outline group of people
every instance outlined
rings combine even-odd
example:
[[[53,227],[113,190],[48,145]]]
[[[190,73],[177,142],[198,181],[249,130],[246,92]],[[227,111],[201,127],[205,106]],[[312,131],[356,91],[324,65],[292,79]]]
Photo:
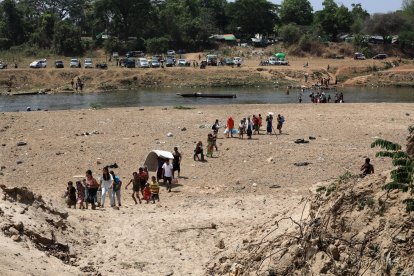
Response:
[[[254,113],[251,118],[250,116],[241,119],[237,127],[234,120],[230,115],[227,120],[226,124],[226,128],[224,132],[227,138],[232,138],[237,134],[239,139],[244,139],[244,134],[246,134],[248,139],[252,139],[252,135],[259,135],[261,128],[263,125],[263,118],[261,114],[256,115]],[[216,119],[212,126],[211,131],[207,137],[207,144],[206,151],[207,149],[206,157],[213,157],[213,153],[214,149],[218,152],[217,140],[218,132],[221,127],[218,119]],[[193,160],[204,161],[204,154],[203,145],[202,141],[198,141],[195,146]],[[272,135],[272,133],[276,134],[276,131],[273,126],[273,113],[269,113],[265,118],[266,124],[266,134]],[[286,118],[280,114],[278,114],[276,119],[277,121],[277,126],[278,134],[282,134],[282,128]]]
[[[78,78],[77,76],[76,81],[73,79],[72,78],[71,83],[72,89],[75,89],[77,92],[79,88],[80,91],[83,91],[84,84],[79,76]]]
[[[109,195],[111,207],[121,206],[121,194],[122,182],[119,176],[114,173],[114,171],[109,171],[109,167],[107,166],[102,169],[102,175],[97,179],[93,177],[91,169],[86,171],[85,178],[81,181],[76,181],[76,185],[71,180],[67,184],[66,190],[63,196],[69,208],[78,206],[79,209],[88,209],[90,204],[92,209],[98,207],[105,208],[106,198]],[[178,177],[180,172],[181,154],[175,147],[173,165],[169,164],[169,159],[162,159],[162,163],[160,177],[152,176],[149,182],[149,173],[146,166],[140,167],[138,172],[132,172],[132,177],[125,187],[126,190],[132,183],[132,197],[136,205],[143,201],[155,203],[160,201],[160,188],[159,181],[163,179],[169,193],[171,191],[172,180],[174,177],[174,172],[178,170]]]
[[[331,103],[332,99],[330,94],[329,93],[327,94],[323,91],[317,91],[319,92],[312,91],[309,95],[310,98],[312,103]],[[342,92],[335,94],[334,101],[336,103],[343,103],[344,101],[344,96]],[[304,90],[302,90],[299,94],[299,99],[298,97],[299,103],[302,103],[302,98]]]
[[[238,126],[238,134],[240,139],[243,139],[245,133],[249,139],[251,139],[254,134],[260,135],[260,130],[263,125],[263,119],[261,114],[255,115],[253,114],[251,118],[249,117],[241,119],[241,120]],[[270,113],[265,117],[266,125],[266,134],[270,135],[274,132],[276,135],[276,131],[274,130],[273,123],[274,118],[272,113]],[[227,121],[227,137],[229,137],[229,133],[233,138],[232,133],[234,133],[234,123],[232,123],[233,118],[229,117]],[[277,129],[280,135],[282,133],[282,127],[285,121],[284,116],[278,114],[276,120],[277,118]]]
[[[90,203],[93,210],[98,206],[104,208],[107,194],[109,194],[111,206],[115,207],[115,200],[117,200],[119,206],[121,206],[121,188],[122,182],[118,176],[113,171],[109,171],[109,167],[104,167],[102,171],[102,175],[97,179],[93,177],[91,169],[86,171],[85,178],[81,181],[76,181],[76,189],[71,181],[68,182],[66,191],[64,195],[68,207],[72,207],[76,208],[77,203],[79,205],[79,209],[88,209]]]

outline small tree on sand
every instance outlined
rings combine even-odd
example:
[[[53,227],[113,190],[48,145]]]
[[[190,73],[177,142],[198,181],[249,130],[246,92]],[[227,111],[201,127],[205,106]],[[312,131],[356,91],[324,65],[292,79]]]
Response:
[[[383,188],[387,190],[391,190],[398,189],[404,192],[410,192],[411,196],[414,192],[413,178],[414,170],[414,161],[413,156],[411,156],[406,152],[401,150],[401,145],[386,140],[380,139],[376,139],[371,145],[372,148],[378,146],[384,150],[376,153],[376,157],[388,157],[392,159],[392,163],[395,168],[391,172],[391,177],[392,181],[384,185]],[[410,198],[403,201],[406,205],[407,212],[414,211],[414,198]],[[414,132],[414,126],[412,126],[408,129],[410,133],[409,146],[412,139]]]

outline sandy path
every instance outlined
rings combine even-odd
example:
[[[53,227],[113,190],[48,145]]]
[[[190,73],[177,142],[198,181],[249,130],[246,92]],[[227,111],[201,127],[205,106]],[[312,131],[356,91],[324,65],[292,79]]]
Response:
[[[404,144],[407,127],[413,123],[414,104],[328,104],[322,105],[302,104],[282,105],[199,106],[191,110],[178,110],[160,107],[89,110],[7,113],[0,114],[0,159],[1,167],[0,184],[26,186],[43,195],[46,200],[51,199],[64,209],[61,195],[68,180],[77,180],[72,176],[83,175],[85,170],[90,168],[97,174],[103,165],[115,162],[121,167],[115,171],[126,183],[133,171],[141,165],[149,151],[155,148],[169,150],[178,145],[183,155],[181,186],[177,187],[169,194],[162,188],[160,205],[147,205],[131,206],[130,190],[123,193],[124,205],[119,211],[115,210],[82,211],[70,210],[70,221],[76,229],[89,229],[91,242],[88,246],[77,245],[76,249],[80,258],[77,262],[80,268],[91,267],[105,275],[126,274],[142,271],[139,275],[169,275],[202,274],[208,261],[220,251],[216,245],[222,238],[226,245],[237,250],[243,239],[253,234],[256,226],[283,215],[296,215],[302,211],[299,203],[310,187],[320,181],[335,178],[347,171],[358,173],[361,164],[366,156],[371,157],[377,172],[390,168],[390,160],[374,158],[376,150],[369,147],[374,137],[380,137]],[[199,140],[205,141],[212,122],[217,118],[223,123],[230,114],[237,120],[249,114],[265,114],[269,111],[283,114],[286,118],[283,136],[258,135],[253,140],[225,139],[220,132],[218,158],[209,158],[207,163],[193,162],[192,157],[194,143]],[[209,226],[215,222],[217,229],[178,231],[185,228]],[[296,138],[317,137],[308,144],[294,144]],[[295,167],[293,163],[303,161],[311,162],[307,167]],[[16,146],[19,141],[27,141],[27,146]],[[80,134],[94,131],[100,133],[86,136]],[[270,188],[274,184],[281,185],[279,189]],[[167,132],[172,132],[174,137],[166,137]],[[88,234],[80,239],[87,239]],[[181,131],[182,126],[188,130]],[[272,156],[273,161],[267,161]]]

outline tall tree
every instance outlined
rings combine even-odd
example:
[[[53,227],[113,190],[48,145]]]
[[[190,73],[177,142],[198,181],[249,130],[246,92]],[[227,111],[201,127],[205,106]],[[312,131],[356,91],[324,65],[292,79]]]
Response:
[[[126,40],[131,36],[138,36],[142,34],[142,32],[146,25],[151,7],[151,0],[125,0],[121,1],[117,0],[96,0],[94,4],[95,15],[98,23],[110,32],[120,37],[121,39]]]
[[[313,8],[308,0],[283,0],[280,7],[280,18],[282,23],[285,24],[291,23],[295,23],[299,25],[310,25],[313,20]]]
[[[22,16],[21,12],[17,8],[15,0],[5,0],[0,3],[0,7],[1,17],[2,24],[0,24],[1,29],[0,31],[3,36],[8,39],[14,45],[22,44],[25,40],[25,32],[22,20]]]
[[[277,6],[266,0],[237,0],[234,2],[229,4],[228,13],[230,20],[230,27],[229,27],[231,31],[240,30],[241,33],[248,37],[253,35],[257,33],[263,34],[272,33],[275,24],[278,20],[278,17],[276,11]]]
[[[354,34],[358,34],[361,33],[364,27],[364,23],[370,18],[370,14],[364,9],[360,3],[356,4],[353,3],[351,12],[353,22],[351,26],[351,30]]]
[[[352,23],[352,17],[350,11],[343,5],[339,6],[332,0],[324,0],[323,3],[324,8],[320,11],[316,12],[314,24],[321,27],[316,29],[323,31],[318,35],[326,35],[331,40],[335,41],[339,33],[348,32]]]
[[[381,14],[374,14],[372,18],[367,22],[366,27],[367,32],[373,35],[381,35],[384,39],[388,36],[397,34],[406,28],[406,21],[401,12],[391,12],[393,13]]]

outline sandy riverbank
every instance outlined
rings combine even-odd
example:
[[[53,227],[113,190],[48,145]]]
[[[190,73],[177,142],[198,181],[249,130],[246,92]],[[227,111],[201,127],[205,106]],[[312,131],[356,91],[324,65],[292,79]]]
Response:
[[[414,65],[412,61],[406,60],[399,62],[395,59],[390,58],[386,60],[355,60],[348,58],[340,60],[317,58],[304,58],[290,57],[290,66],[258,66],[260,62],[260,56],[245,58],[242,68],[220,67],[209,67],[203,70],[196,68],[167,68],[133,69],[119,68],[111,63],[108,70],[90,69],[72,69],[68,68],[60,69],[49,68],[43,69],[31,69],[25,68],[0,70],[0,93],[6,94],[75,92],[70,83],[72,79],[80,77],[86,86],[84,92],[91,92],[122,89],[138,89],[146,87],[229,87],[252,86],[268,86],[285,87],[289,85],[298,86],[302,85],[309,86],[318,82],[320,78],[330,78],[332,84],[338,80],[338,87],[351,86],[412,86],[414,81]],[[303,81],[306,73],[309,77],[308,82]],[[189,54],[189,58],[194,58],[194,54]],[[302,65],[306,63],[310,65],[306,68]]]
[[[152,275],[202,275],[205,271],[205,265],[220,249],[215,246],[222,240],[227,248],[242,246],[245,237],[264,222],[288,214],[296,217],[302,211],[303,197],[308,195],[308,189],[317,182],[335,178],[347,171],[357,173],[364,157],[372,157],[377,172],[391,168],[389,160],[374,158],[377,149],[371,149],[370,144],[376,136],[404,144],[407,127],[413,123],[414,104],[390,104],[290,105],[251,105],[219,107],[205,106],[189,110],[177,110],[170,108],[154,107],[141,109],[129,108],[44,112],[1,113],[0,118],[1,169],[0,183],[9,186],[25,186],[42,195],[46,201],[51,200],[58,209],[65,210],[61,197],[67,180],[77,180],[72,176],[81,175],[89,168],[97,174],[104,165],[116,162],[120,166],[116,171],[125,183],[131,175],[144,161],[147,153],[153,149],[171,150],[176,145],[183,154],[182,178],[171,194],[161,191],[161,204],[133,206],[129,191],[123,191],[124,206],[119,210],[108,209],[95,211],[68,210],[70,226],[62,236],[80,240],[74,246],[78,255],[70,268],[41,253],[32,252],[25,247],[25,241],[16,243],[0,234],[2,240],[7,246],[0,258],[1,271],[8,274],[14,269],[15,275],[34,273],[43,267],[47,271],[65,271],[69,274],[88,270],[97,271],[105,275],[133,274]],[[206,163],[194,162],[192,158],[194,143],[199,140],[205,142],[210,125],[217,119],[224,123],[229,114],[237,120],[249,114],[265,114],[269,111],[284,114],[286,118],[283,135],[275,136],[257,135],[251,140],[227,139],[220,133],[218,158],[208,158]],[[13,267],[14,250],[33,262]],[[294,144],[296,138],[317,137],[308,144]],[[308,161],[309,166],[297,167],[292,163]],[[189,229],[209,226],[216,223],[217,229]],[[80,134],[95,131],[99,133],[86,136]],[[17,146],[18,141],[25,141],[27,145]],[[173,133],[172,137],[165,136],[169,132]],[[274,190],[271,185],[280,185]]]

